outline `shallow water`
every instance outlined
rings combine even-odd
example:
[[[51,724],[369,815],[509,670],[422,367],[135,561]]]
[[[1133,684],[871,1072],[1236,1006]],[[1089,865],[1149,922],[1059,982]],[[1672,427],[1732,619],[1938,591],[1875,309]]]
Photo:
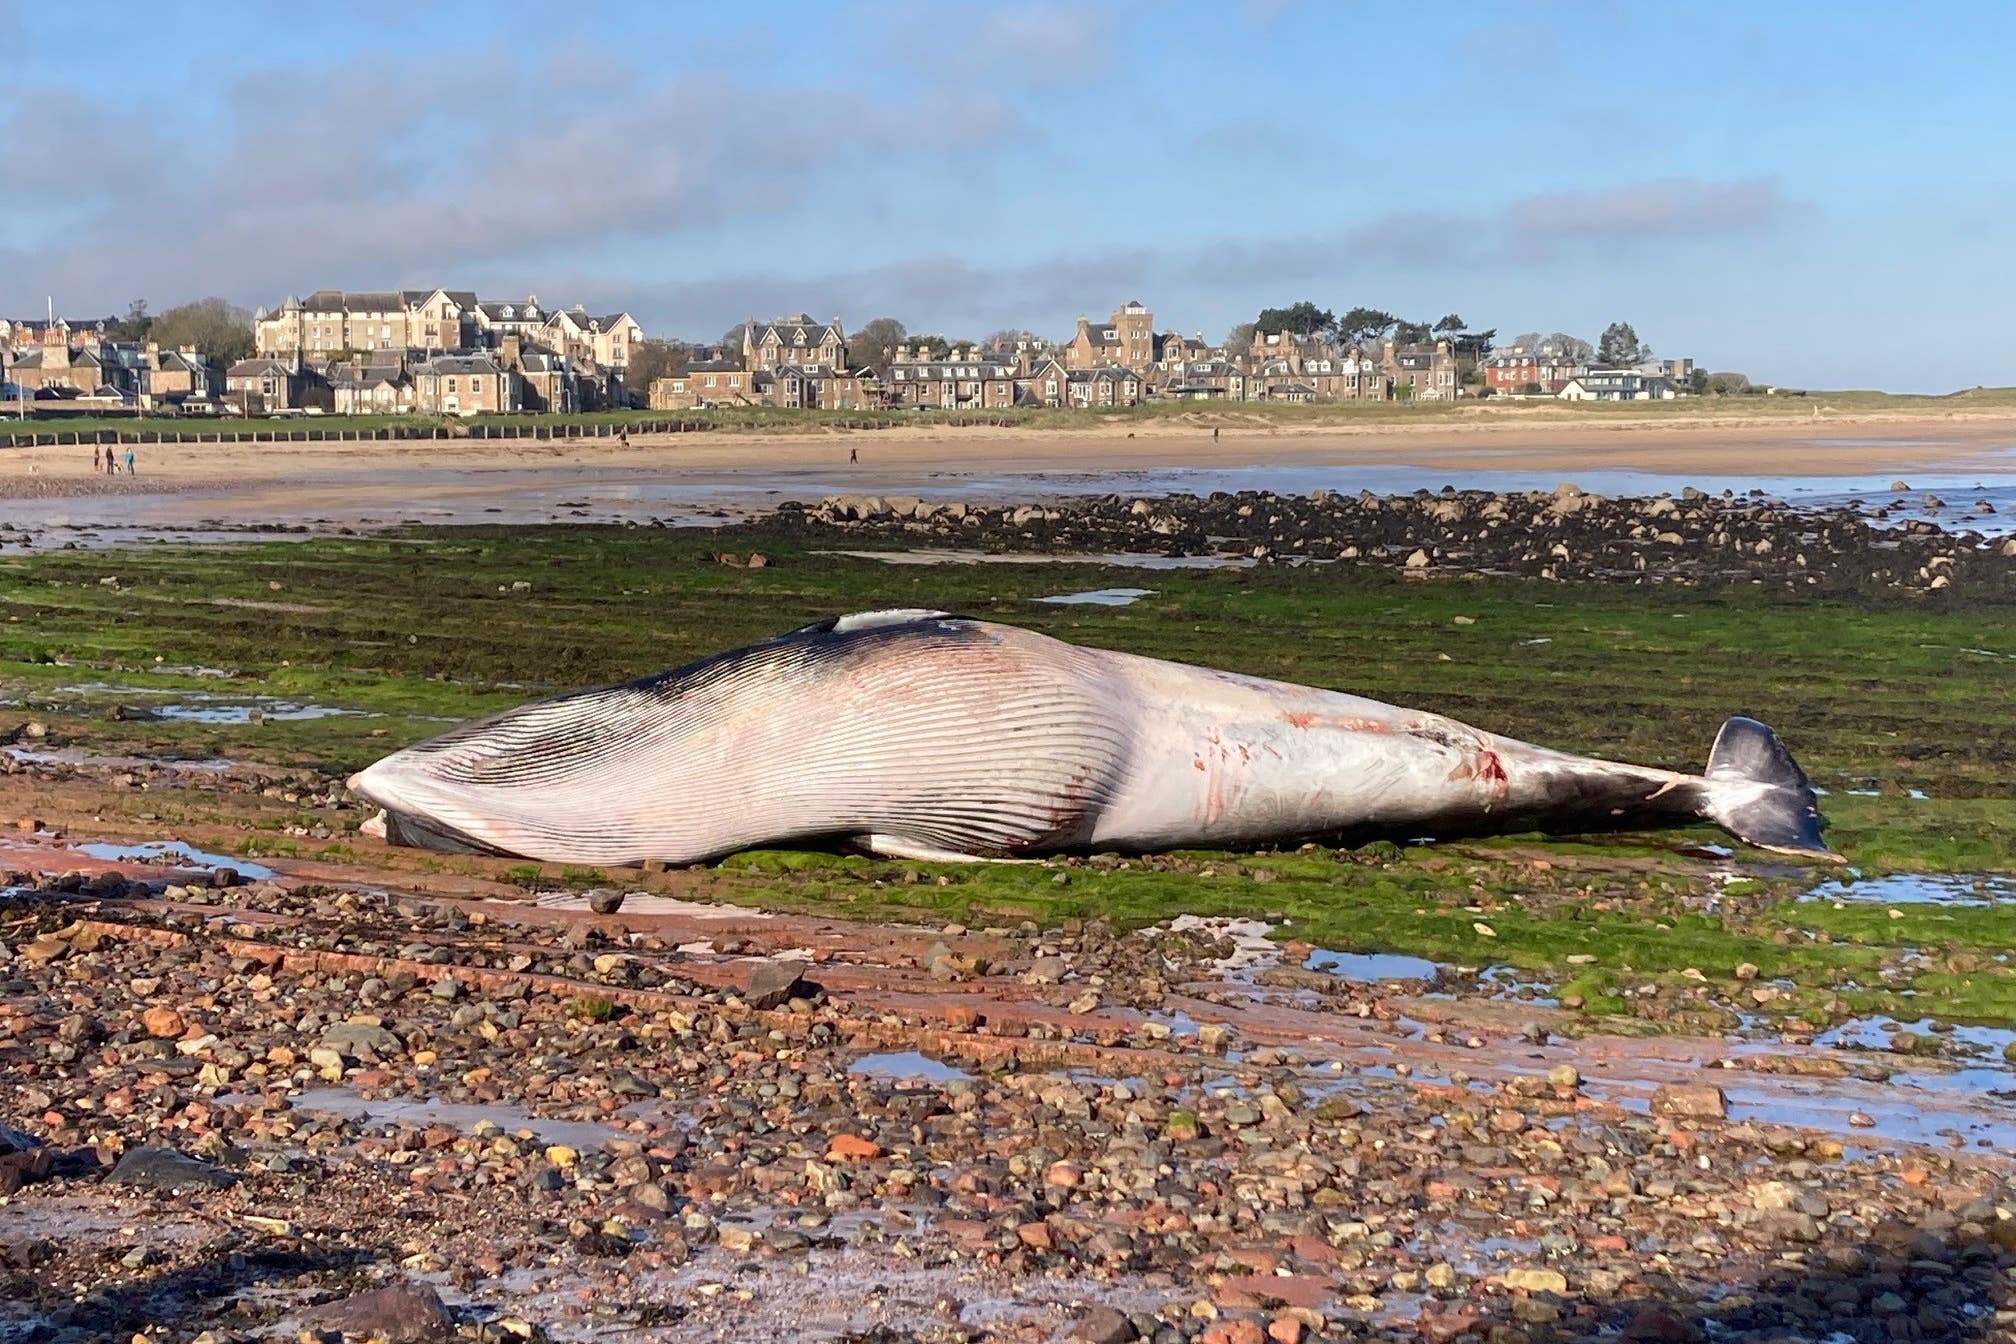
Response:
[[[1130,606],[1143,597],[1153,595],[1155,590],[1132,588],[1107,588],[1076,593],[1045,596],[1033,600],[1043,603],[1062,605]]]
[[[1430,982],[1437,978],[1440,967],[1431,960],[1403,954],[1377,953],[1370,954],[1334,951],[1319,948],[1312,950],[1303,963],[1304,969],[1330,973],[1353,983],[1372,983],[1397,980]]]
[[[226,758],[182,760],[148,756],[93,754],[74,747],[36,750],[14,746],[0,748],[0,753],[25,764],[62,764],[113,769],[127,769],[156,768],[164,770],[204,773],[218,773],[229,769],[238,763]]]
[[[850,558],[874,560],[893,565],[983,564],[1077,564],[1161,570],[1197,570],[1253,567],[1257,561],[1243,557],[1199,556],[1169,556],[1144,553],[999,553],[976,550],[923,548],[903,551],[849,550],[822,553]]]
[[[468,1130],[487,1120],[511,1135],[526,1130],[544,1141],[592,1152],[620,1133],[605,1124],[538,1117],[525,1110],[494,1104],[464,1104],[409,1097],[369,1100],[343,1087],[312,1088],[291,1099],[291,1108],[389,1124],[448,1125]]]
[[[1886,904],[1890,905],[1923,904],[1954,906],[1986,906],[2016,899],[2016,878],[2001,875],[1973,874],[1895,874],[1876,878],[1824,881],[1800,898],[1813,901]]]
[[[962,1068],[915,1051],[896,1051],[871,1053],[859,1056],[848,1065],[848,1072],[853,1075],[911,1082],[939,1083],[975,1080],[974,1074]]]
[[[147,862],[162,858],[187,860],[186,866],[206,868],[231,868],[245,878],[266,879],[274,876],[273,870],[250,860],[202,851],[180,841],[159,841],[124,845],[109,843],[87,843],[74,846],[77,851],[98,859],[115,862]]]

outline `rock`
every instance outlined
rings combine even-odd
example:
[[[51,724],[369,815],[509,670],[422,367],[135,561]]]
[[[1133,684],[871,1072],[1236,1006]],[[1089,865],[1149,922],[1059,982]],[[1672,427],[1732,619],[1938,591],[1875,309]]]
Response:
[[[324,1030],[318,1043],[318,1048],[335,1052],[340,1057],[358,1058],[366,1057],[376,1060],[391,1058],[401,1052],[402,1044],[396,1034],[376,1023],[346,1021],[332,1024]]]
[[[444,1344],[453,1337],[453,1320],[441,1298],[432,1288],[421,1284],[401,1283],[357,1294],[316,1308],[303,1315],[311,1328],[392,1344]]]
[[[1514,1290],[1560,1294],[1565,1293],[1568,1285],[1565,1276],[1558,1271],[1549,1269],[1515,1268],[1505,1272],[1502,1278],[1505,1287]]]
[[[187,1028],[182,1016],[172,1008],[158,1005],[147,1009],[141,1015],[142,1025],[152,1037],[163,1039],[170,1039],[181,1036]]]
[[[625,900],[625,892],[610,888],[596,888],[587,893],[587,903],[591,911],[598,915],[613,915],[620,910]]]
[[[743,998],[752,1009],[767,1010],[781,1006],[797,994],[803,983],[800,963],[776,960],[765,960],[754,964],[745,983]]]
[[[1404,568],[1408,570],[1419,570],[1426,569],[1430,564],[1430,557],[1424,549],[1416,549],[1407,556],[1404,563]]]
[[[880,1145],[872,1140],[852,1134],[840,1134],[832,1137],[826,1154],[829,1160],[872,1160],[880,1156],[882,1152]]]
[[[1066,1338],[1074,1344],[1127,1344],[1137,1338],[1137,1332],[1128,1317],[1111,1307],[1096,1305],[1088,1308]]]
[[[141,1188],[165,1190],[190,1189],[221,1189],[234,1184],[238,1178],[231,1173],[168,1148],[145,1146],[129,1150],[121,1156],[108,1177],[111,1181]]]
[[[1550,1067],[1546,1078],[1550,1084],[1558,1088],[1571,1089],[1579,1087],[1582,1078],[1575,1065],[1563,1063]]]
[[[1721,1119],[1727,1115],[1726,1099],[1720,1088],[1706,1085],[1667,1084],[1656,1089],[1651,1099],[1650,1107],[1654,1114],[1697,1119]]]

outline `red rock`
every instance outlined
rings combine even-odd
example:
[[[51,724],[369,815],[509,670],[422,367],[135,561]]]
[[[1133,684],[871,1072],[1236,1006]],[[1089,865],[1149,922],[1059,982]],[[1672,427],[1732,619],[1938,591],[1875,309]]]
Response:
[[[1050,1250],[1053,1243],[1050,1228],[1045,1224],[1038,1221],[1019,1225],[1016,1229],[1016,1235],[1025,1246],[1035,1250]]]
[[[951,1004],[944,1009],[944,1019],[948,1027],[954,1030],[965,1031],[976,1029],[982,1021],[982,1014],[969,1004]]]
[[[1331,1280],[1323,1276],[1304,1274],[1279,1275],[1270,1273],[1229,1276],[1221,1282],[1216,1296],[1222,1304],[1228,1292],[1244,1293],[1262,1304],[1281,1303],[1291,1306],[1315,1309],[1335,1293],[1336,1289]]]
[[[851,1134],[841,1134],[833,1137],[829,1144],[827,1155],[829,1160],[871,1160],[880,1156],[882,1152],[880,1145],[871,1140]]]
[[[1259,1323],[1249,1319],[1239,1319],[1225,1323],[1224,1328],[1227,1344],[1265,1344],[1265,1334]]]
[[[1304,1337],[1306,1328],[1301,1321],[1289,1316],[1280,1316],[1271,1321],[1267,1328],[1267,1338],[1277,1344],[1300,1344]]]
[[[174,1009],[163,1006],[155,1006],[144,1011],[141,1016],[142,1024],[152,1037],[167,1039],[181,1036],[186,1029],[184,1019]]]
[[[1656,1089],[1651,1099],[1650,1108],[1654,1114],[1696,1119],[1721,1119],[1727,1115],[1726,1100],[1719,1087],[1702,1085],[1666,1084]]]

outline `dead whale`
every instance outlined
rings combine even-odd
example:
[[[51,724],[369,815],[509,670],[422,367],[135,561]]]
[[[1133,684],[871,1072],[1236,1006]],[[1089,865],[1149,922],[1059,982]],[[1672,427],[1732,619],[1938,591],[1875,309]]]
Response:
[[[583,864],[694,863],[753,847],[850,845],[888,856],[940,859],[1021,858],[1052,853],[1459,835],[1525,830],[1577,833],[1712,821],[1751,846],[1828,858],[1814,795],[1797,763],[1767,726],[1740,716],[1724,723],[1700,776],[1576,756],[1492,734],[1451,719],[1340,693],[1075,645],[1020,628],[919,610],[847,615],[617,687],[556,696],[465,725],[389,756],[351,778],[350,788],[383,810],[384,834],[392,843]]]

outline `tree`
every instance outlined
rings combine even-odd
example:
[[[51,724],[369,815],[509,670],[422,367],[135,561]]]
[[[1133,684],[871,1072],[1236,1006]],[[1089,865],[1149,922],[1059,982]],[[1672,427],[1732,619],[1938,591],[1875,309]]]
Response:
[[[633,345],[624,374],[626,388],[640,396],[648,396],[651,384],[655,379],[676,376],[686,370],[692,359],[692,347],[682,341],[657,338],[647,338]]]
[[[137,299],[130,302],[125,318],[116,320],[107,326],[107,335],[111,340],[134,342],[147,340],[155,319],[147,313],[148,305],[145,299]]]
[[[1453,343],[1455,351],[1458,355],[1476,362],[1480,362],[1489,356],[1495,347],[1496,328],[1478,332],[1462,332],[1455,339]]]
[[[1539,343],[1543,351],[1573,363],[1588,363],[1594,356],[1594,348],[1586,341],[1558,331],[1551,334]]]
[[[1706,376],[1707,391],[1717,395],[1741,394],[1748,391],[1752,385],[1745,374],[1734,372],[1717,372]]]
[[[742,350],[749,323],[745,322],[736,324],[724,332],[718,343],[721,349],[739,360]]]
[[[1533,351],[1538,349],[1542,343],[1542,338],[1538,332],[1524,332],[1514,337],[1509,344],[1510,348],[1527,351]]]
[[[1000,329],[988,335],[979,343],[983,352],[1010,358],[1015,354],[1018,343],[1026,342],[1033,349],[1045,348],[1049,343],[1035,333],[1024,329]]]
[[[1709,392],[1709,376],[1707,372],[1697,367],[1691,371],[1688,377],[1688,390],[1695,395],[1701,395]]]
[[[1305,300],[1286,308],[1268,308],[1261,311],[1254,324],[1260,332],[1270,334],[1285,331],[1304,337],[1312,336],[1331,330],[1337,323],[1333,313]]]
[[[1225,341],[1225,348],[1229,354],[1250,349],[1256,329],[1255,322],[1239,323],[1228,331]]]
[[[226,364],[249,358],[254,348],[252,314],[221,298],[211,297],[166,310],[150,322],[148,337],[166,348],[195,347],[200,353]]]
[[[1457,314],[1451,313],[1434,323],[1432,330],[1436,335],[1446,337],[1455,343],[1459,334],[1465,332],[1468,324]]]
[[[896,347],[904,341],[907,333],[903,323],[893,318],[884,317],[870,320],[848,338],[848,360],[855,368],[869,368],[879,375],[884,374],[893,361]]]
[[[1613,367],[1627,367],[1643,362],[1651,357],[1651,349],[1640,343],[1631,324],[1613,321],[1603,332],[1598,345],[1597,356],[1601,363]]]
[[[1336,321],[1335,328],[1338,339],[1348,345],[1359,345],[1385,335],[1396,326],[1398,319],[1388,312],[1355,306]]]
[[[1393,333],[1395,341],[1403,347],[1425,343],[1431,332],[1430,323],[1400,320],[1393,323]]]
[[[939,360],[945,359],[955,344],[965,344],[950,341],[941,335],[930,334],[913,336],[910,341],[917,357],[922,359]]]

